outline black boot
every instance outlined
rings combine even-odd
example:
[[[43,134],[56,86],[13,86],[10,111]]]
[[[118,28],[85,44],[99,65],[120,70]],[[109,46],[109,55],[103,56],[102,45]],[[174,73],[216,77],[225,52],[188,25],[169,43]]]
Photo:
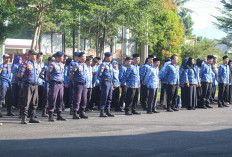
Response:
[[[43,109],[42,112],[42,117],[48,117],[48,114],[46,113],[46,109]]]
[[[107,117],[107,116],[104,112],[104,110],[101,110],[100,113],[100,117]]]
[[[0,107],[0,118],[2,118],[3,117],[1,111],[2,109]]]
[[[113,113],[112,115],[109,108],[108,110],[107,108],[106,113],[106,115],[109,117],[114,117]]]
[[[14,116],[16,115],[12,113],[11,108],[7,110],[7,116]]]
[[[62,121],[66,121],[66,119],[64,119],[61,115],[61,111],[58,111],[57,114],[57,120]]]
[[[155,113],[160,113],[159,110],[158,112],[156,107],[155,107],[152,112]]]
[[[49,116],[48,121],[52,122],[56,122],[55,121],[53,117],[53,113],[51,112],[49,112]]]
[[[40,123],[40,121],[35,119],[35,115],[32,115],[30,118],[29,123]]]
[[[80,119],[80,117],[78,115],[76,111],[74,111],[73,114],[73,119]]]
[[[81,111],[79,115],[80,115],[80,118],[87,119],[88,119],[88,116],[86,116],[84,111]]]
[[[22,116],[21,120],[21,124],[27,124],[26,119],[27,117],[26,116]]]
[[[70,107],[70,115],[73,115],[74,114],[73,107]]]

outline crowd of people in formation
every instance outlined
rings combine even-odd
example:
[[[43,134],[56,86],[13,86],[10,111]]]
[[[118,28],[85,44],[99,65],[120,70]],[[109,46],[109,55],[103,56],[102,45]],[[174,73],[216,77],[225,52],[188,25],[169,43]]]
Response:
[[[100,117],[115,117],[111,110],[113,109],[118,112],[125,112],[125,115],[137,115],[142,114],[136,110],[140,94],[140,102],[143,108],[148,114],[159,113],[157,103],[158,89],[161,88],[160,100],[160,104],[163,105],[167,112],[179,111],[179,107],[184,107],[191,111],[197,108],[213,108],[209,105],[217,101],[219,107],[228,107],[227,104],[232,102],[232,60],[229,60],[228,56],[223,56],[223,62],[219,67],[217,64],[217,56],[209,55],[203,59],[198,58],[195,65],[195,59],[191,57],[187,59],[183,59],[181,66],[178,65],[178,56],[174,55],[166,59],[163,67],[159,71],[160,60],[153,55],[149,55],[145,64],[140,66],[140,58],[139,54],[134,54],[133,57],[126,57],[124,64],[120,68],[117,61],[112,59],[112,53],[108,52],[104,54],[104,60],[99,57],[86,56],[85,52],[75,52],[72,59],[67,57],[63,52],[57,52],[53,56],[48,58],[48,65],[43,64],[43,53],[37,53],[32,49],[25,55],[26,59],[23,63],[20,56],[15,57],[12,66],[9,62],[11,57],[7,54],[3,55],[3,64],[0,65],[0,117],[2,117],[1,111],[4,101],[7,109],[7,116],[16,116],[12,112],[12,107],[19,109],[19,115],[21,119],[21,124],[27,124],[27,118],[29,118],[29,123],[40,123],[35,114],[38,106],[42,111],[42,117],[48,117],[48,121],[55,122],[54,115],[58,120],[65,121],[66,119],[62,116],[63,106],[70,108],[70,113],[73,119],[89,119],[85,112],[95,109],[100,110]],[[215,93],[218,85],[218,100],[215,100]],[[181,87],[181,96],[178,95],[178,88]]]

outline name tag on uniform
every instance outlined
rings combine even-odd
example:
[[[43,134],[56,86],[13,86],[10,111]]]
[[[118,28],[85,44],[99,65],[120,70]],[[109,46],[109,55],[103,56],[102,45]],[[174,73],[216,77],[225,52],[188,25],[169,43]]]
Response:
[[[22,71],[25,72],[25,67],[24,68],[23,66]]]
[[[104,65],[103,67],[102,65],[101,72],[103,72],[105,68]]]
[[[28,67],[29,68],[33,68],[33,65],[29,64]]]
[[[77,71],[78,67],[74,67],[76,68],[73,70]]]
[[[72,66],[70,66],[70,72],[72,70]]]

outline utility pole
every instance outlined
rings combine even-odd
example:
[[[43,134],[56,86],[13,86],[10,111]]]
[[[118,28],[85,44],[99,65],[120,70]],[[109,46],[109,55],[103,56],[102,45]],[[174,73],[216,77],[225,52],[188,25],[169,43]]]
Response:
[[[79,18],[78,23],[78,51],[81,51],[81,42],[80,35],[81,37],[80,30],[80,14],[79,12],[79,16],[78,20]]]
[[[122,37],[121,50],[121,65],[123,65],[123,54],[124,48],[123,50],[124,46],[124,26],[122,26]]]

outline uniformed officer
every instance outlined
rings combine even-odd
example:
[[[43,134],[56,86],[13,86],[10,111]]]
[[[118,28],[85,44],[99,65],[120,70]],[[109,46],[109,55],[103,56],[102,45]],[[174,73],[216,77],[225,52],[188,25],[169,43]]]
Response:
[[[207,62],[204,63],[201,67],[199,77],[200,75],[202,89],[202,93],[201,100],[200,104],[198,104],[198,107],[206,109],[209,108],[213,108],[209,105],[210,101],[209,100],[211,91],[213,78],[212,77],[212,67],[211,67],[213,62],[213,58],[215,58],[211,55],[208,55],[207,58]]]
[[[12,107],[11,96],[11,66],[9,65],[10,57],[8,54],[4,54],[6,55],[3,55],[3,59],[4,63],[0,65],[0,117],[2,117],[1,111],[2,105],[5,99],[6,104],[7,108],[7,116],[14,116],[14,115],[11,111]]]
[[[141,88],[139,89],[141,90],[140,95],[140,101],[142,106],[144,110],[147,110],[147,106],[148,96],[149,92],[148,94],[149,89],[148,91],[146,84],[145,86],[144,83],[145,80],[144,80],[148,70],[149,70],[149,69],[153,64],[153,60],[154,56],[153,55],[149,55],[147,61],[148,62],[143,65],[142,66],[140,69]]]
[[[87,76],[88,74],[87,80],[88,78],[87,82],[86,87],[87,85],[87,104],[86,111],[92,111],[92,108],[90,108],[90,104],[92,93],[93,84],[92,86],[93,77],[92,68],[92,63],[93,59],[90,55],[88,58],[87,56],[86,63],[87,66],[88,70]]]
[[[12,78],[11,83],[12,81],[12,105],[13,105],[17,108],[19,108],[19,102],[18,104],[19,98],[18,100],[19,94],[19,92],[20,88],[18,84],[19,78],[18,76],[19,66],[22,62],[22,57],[18,56],[17,55],[14,59],[13,64],[11,70],[12,68],[12,76],[13,74]]]
[[[69,103],[69,96],[70,98],[69,94],[69,90],[71,82],[70,75],[69,77],[68,72],[69,66],[72,61],[72,60],[73,59],[70,58],[66,59],[66,61],[64,71],[64,95],[63,99],[64,97],[64,102],[65,108],[70,108]]]
[[[105,54],[105,58],[101,65],[100,65],[98,70],[97,75],[100,80],[101,90],[100,107],[100,117],[105,117],[109,116],[110,117],[114,117],[113,113],[112,115],[110,111],[110,110],[112,98],[113,80],[113,67],[111,63],[112,59],[112,53],[110,52],[106,52]],[[106,115],[104,112],[106,109]]]
[[[19,70],[19,77],[22,78],[23,84],[22,95],[23,101],[22,99],[21,109],[20,109],[22,117],[21,124],[27,124],[26,119],[28,114],[30,118],[29,123],[39,123],[40,121],[35,119],[35,115],[36,109],[38,105],[38,80],[39,76],[38,71],[38,66],[36,62],[36,52],[33,50],[29,50],[28,54],[29,58],[28,60],[23,63]]]
[[[75,62],[72,68],[72,70],[70,76],[71,79],[73,84],[73,119],[78,119],[82,118],[84,119],[88,119],[88,116],[85,115],[85,110],[87,103],[87,88],[86,84],[88,79],[88,74],[87,76],[88,70],[88,68],[86,64],[85,65],[86,57],[85,52],[80,52],[78,56],[79,58],[79,63]],[[76,114],[79,113],[79,116]]]
[[[69,89],[69,103],[70,111],[70,115],[73,115],[73,85],[71,80],[70,78]],[[79,61],[79,57],[78,56],[80,52],[74,52],[73,55],[74,59],[73,60],[69,65],[68,67],[67,76],[70,76],[72,69],[74,64]]]
[[[213,104],[214,104],[215,99],[216,89],[218,85],[218,71],[217,60],[217,56],[215,55],[213,55],[214,59],[213,57],[212,70],[212,79],[213,79],[211,92],[210,97],[210,103]]]
[[[177,98],[179,82],[179,67],[177,63],[178,63],[178,56],[176,55],[172,55],[171,60],[171,64],[168,65],[165,69],[164,77],[166,78],[167,82],[166,93],[167,91],[167,110],[168,112],[179,111],[175,106],[177,103]]]
[[[53,119],[53,113],[56,108],[57,112],[57,120],[65,121],[67,119],[65,119],[61,116],[63,101],[63,91],[64,73],[64,64],[62,63],[63,61],[64,53],[60,51],[59,51],[55,54],[56,60],[56,61],[51,63],[48,68],[47,73],[47,79],[49,83],[48,103],[49,119],[47,119],[51,122],[52,122],[56,121]]]
[[[42,68],[42,69],[39,76],[40,76],[40,78],[44,80],[43,92],[42,103],[41,110],[42,108],[42,117],[48,117],[48,116],[46,112],[48,105],[48,97],[49,87],[49,83],[47,79],[47,74],[48,66],[56,59],[53,57],[49,57],[48,60],[48,64]]]
[[[114,107],[115,111],[120,111],[121,109],[121,107],[119,103],[120,89],[119,85],[120,85],[119,79],[119,75],[118,62],[116,61],[112,61],[113,71],[113,87],[112,102],[112,106]]]
[[[119,105],[120,103],[120,111],[123,112],[124,112],[124,109],[125,105],[124,104],[126,100],[126,96],[127,88],[126,84],[125,75],[127,68],[131,63],[132,59],[131,57],[126,57],[125,62],[125,64],[120,67],[119,72],[119,77],[121,89],[121,95]]]
[[[126,71],[125,77],[127,88],[126,100],[125,113],[126,115],[130,115],[135,114],[137,115],[142,114],[136,111],[136,107],[138,102],[139,91],[140,83],[139,66],[140,58],[139,54],[134,54],[133,57],[133,64],[129,65]]]
[[[144,83],[147,87],[149,91],[148,104],[147,113],[149,114],[156,113],[160,113],[157,110],[157,105],[156,107],[157,99],[159,84],[159,70],[160,60],[158,58],[154,58],[153,61],[153,65],[149,68],[147,73],[144,79]]]
[[[220,65],[218,72],[219,91],[218,92],[218,107],[230,107],[226,105],[225,102],[227,99],[227,94],[229,90],[229,79],[230,71],[229,66],[228,64],[229,60],[228,56],[224,56],[223,59],[223,64]]]
[[[180,82],[179,80],[179,85],[181,89],[181,97],[182,107],[186,107],[186,103],[187,105],[186,101],[190,100],[189,99],[186,94],[188,93],[186,92],[187,88],[185,82],[186,77],[185,70],[188,59],[186,57],[185,60],[184,58],[180,67],[179,74],[179,78]]]

